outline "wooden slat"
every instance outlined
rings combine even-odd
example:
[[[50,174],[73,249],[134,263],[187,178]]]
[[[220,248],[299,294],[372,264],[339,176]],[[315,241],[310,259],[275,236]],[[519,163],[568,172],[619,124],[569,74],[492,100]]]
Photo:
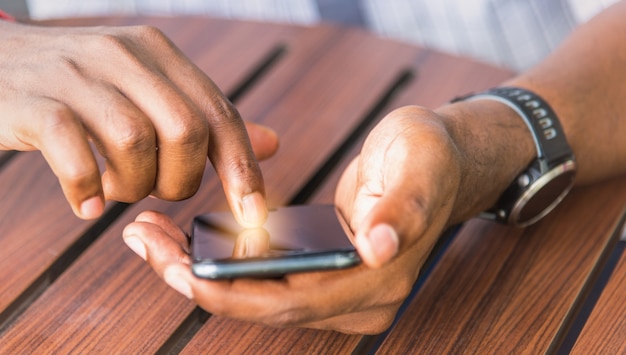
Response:
[[[3,271],[0,276],[0,311],[20,297],[34,280],[43,276],[58,256],[67,250],[84,232],[91,224],[87,222],[81,222],[73,216],[63,197],[57,182],[38,153],[25,153],[14,159],[0,175],[0,194],[2,202],[0,209],[0,248],[2,255],[0,262]],[[167,22],[172,29],[177,22],[180,28],[190,31],[189,24],[193,24],[198,38],[208,30],[221,32],[220,28],[225,27],[228,31],[202,41],[206,45],[204,51],[197,50],[198,43],[190,43],[181,49],[202,58],[203,67],[218,68],[225,68],[233,73],[232,75],[220,74],[218,78],[222,89],[228,92],[237,88],[276,47],[282,45],[282,41],[298,31],[295,27],[249,24],[241,26],[243,34],[237,33],[239,26],[224,26],[220,20],[217,27],[209,19],[189,21],[171,19]],[[225,59],[238,51],[248,55],[233,59],[231,64]],[[87,20],[64,21],[65,24],[96,24]],[[268,30],[253,38],[247,36],[251,31],[251,26],[256,28],[256,33],[260,33],[262,28]],[[35,338],[45,340],[44,332],[33,334]],[[213,46],[212,40],[219,42],[219,47]],[[176,41],[177,34],[172,31],[172,38]],[[256,48],[254,53],[247,52],[251,47]],[[67,288],[64,292],[72,292],[72,288]],[[135,20],[125,22],[135,23]]]
[[[0,261],[0,312],[6,318],[5,310],[37,279],[44,273],[63,251],[82,235],[91,224],[77,219],[65,201],[63,194],[54,175],[46,164],[39,152],[20,153],[0,173],[0,238],[0,248],[2,255]]]
[[[610,278],[608,283],[604,289],[583,329],[570,354],[626,354],[626,252],[621,257]]]
[[[147,200],[135,206],[116,223],[61,277],[28,309],[0,339],[14,351],[45,349],[71,350],[87,352],[102,349],[109,351],[154,352],[189,313],[193,305],[169,289],[135,256],[123,244],[119,236],[123,227],[140,211],[148,208],[161,210],[174,217],[179,224],[187,227],[193,215],[224,207],[221,186],[209,175],[201,190],[193,199],[180,203],[167,203],[155,200]],[[369,43],[369,37],[360,32],[346,31],[333,27],[320,27],[305,31],[288,43],[287,53],[270,73],[245,97],[240,106],[244,116],[273,126],[283,137],[283,150],[264,167],[267,186],[275,204],[285,203],[315,171],[324,157],[329,155],[366,113],[368,107],[393,81],[402,68],[414,60],[416,50],[407,46],[391,46],[380,40]],[[29,321],[36,315],[38,322]],[[234,334],[238,343],[241,336]],[[348,79],[354,82],[344,86]],[[230,338],[230,347],[236,343]],[[395,50],[385,54],[385,49]]]
[[[623,212],[623,202],[626,197],[626,181],[622,180],[575,190],[552,214],[535,226],[525,229],[515,229],[480,220],[473,220],[467,223],[448,249],[419,293],[380,349],[380,354],[411,353],[543,353],[557,346],[563,331],[578,304],[580,291],[584,289],[597,263],[604,257]]]

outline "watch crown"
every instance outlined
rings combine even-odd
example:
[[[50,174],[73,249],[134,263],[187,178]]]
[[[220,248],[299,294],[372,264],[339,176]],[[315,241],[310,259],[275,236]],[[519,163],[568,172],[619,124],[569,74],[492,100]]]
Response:
[[[524,187],[528,186],[531,182],[531,178],[526,174],[522,174],[517,178],[517,182],[519,186],[523,188]]]

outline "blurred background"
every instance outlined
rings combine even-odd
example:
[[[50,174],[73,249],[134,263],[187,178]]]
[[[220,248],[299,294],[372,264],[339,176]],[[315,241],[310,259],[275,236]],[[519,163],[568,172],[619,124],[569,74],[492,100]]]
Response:
[[[559,44],[574,28],[617,0],[371,0],[108,0],[0,0],[0,8],[20,18],[46,19],[64,17],[113,15],[206,15],[242,19],[291,23],[310,25],[324,21],[362,27],[379,35],[430,47],[454,54],[463,55],[517,71],[525,70],[543,58]]]

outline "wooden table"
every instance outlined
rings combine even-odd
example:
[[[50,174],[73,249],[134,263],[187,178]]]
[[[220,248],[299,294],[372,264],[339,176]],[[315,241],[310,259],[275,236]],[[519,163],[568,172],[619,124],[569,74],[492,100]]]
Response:
[[[395,326],[380,336],[363,336],[302,329],[277,329],[209,315],[169,288],[122,242],[121,231],[140,211],[151,209],[165,212],[187,229],[194,214],[227,208],[215,175],[208,169],[200,192],[188,201],[173,203],[149,199],[133,205],[110,203],[104,217],[92,223],[74,218],[52,173],[38,152],[13,154],[1,152],[0,161],[0,353],[232,353],[479,353],[537,353],[573,350],[581,354],[625,352],[626,334],[626,261],[617,248],[626,196],[626,181],[618,180],[575,190],[557,210],[538,225],[522,230],[478,220],[469,221],[444,245],[402,309]],[[307,27],[190,17],[186,18],[108,18],[57,21],[66,25],[110,25],[149,24],[160,28],[229,95],[245,119],[265,124],[279,131],[282,148],[274,158],[262,164],[271,206],[299,203],[331,202],[337,179],[351,157],[355,155],[367,131],[387,112],[405,104],[418,104],[434,108],[454,96],[500,83],[512,73],[472,61],[375,37],[359,30],[326,25]]]

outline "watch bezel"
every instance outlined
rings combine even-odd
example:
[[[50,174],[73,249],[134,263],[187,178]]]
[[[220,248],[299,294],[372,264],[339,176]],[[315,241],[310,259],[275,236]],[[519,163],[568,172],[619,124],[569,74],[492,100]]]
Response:
[[[519,196],[511,208],[507,219],[507,223],[520,227],[525,227],[534,224],[548,214],[562,201],[572,188],[574,184],[574,180],[576,169],[576,163],[574,159],[569,159],[557,165],[541,175],[538,179],[529,184]],[[571,179],[555,199],[550,202],[545,208],[533,217],[520,222],[521,213],[531,200],[548,184],[564,174],[571,174]]]

